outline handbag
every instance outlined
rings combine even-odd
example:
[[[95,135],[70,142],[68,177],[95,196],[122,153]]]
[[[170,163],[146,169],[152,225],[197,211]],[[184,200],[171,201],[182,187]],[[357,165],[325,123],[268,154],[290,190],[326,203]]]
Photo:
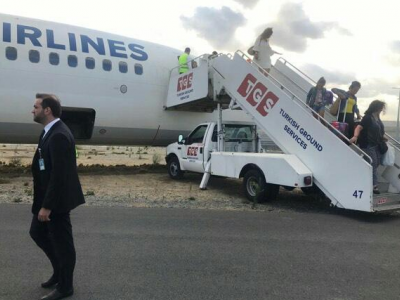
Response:
[[[388,149],[384,155],[382,156],[381,160],[381,164],[384,166],[394,166],[395,162],[395,152],[394,148],[390,145],[387,145]]]
[[[251,46],[247,51],[248,54],[252,56],[256,53],[255,52],[253,48],[255,47],[253,46]]]
[[[334,116],[336,116],[338,113],[339,108],[341,100],[339,96],[334,102],[332,106],[330,108],[329,112]]]
[[[388,146],[386,142],[385,141],[381,141],[378,145],[379,152],[382,154],[385,154],[388,150]]]

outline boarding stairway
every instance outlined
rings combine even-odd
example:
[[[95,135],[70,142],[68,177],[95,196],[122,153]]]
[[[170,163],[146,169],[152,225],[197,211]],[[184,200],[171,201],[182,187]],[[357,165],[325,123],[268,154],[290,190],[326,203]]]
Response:
[[[371,158],[355,145],[349,145],[348,140],[323,119],[318,120],[311,114],[311,108],[307,106],[301,98],[307,88],[312,86],[310,81],[307,86],[304,80],[299,80],[292,74],[282,72],[279,65],[266,77],[254,62],[249,62],[249,58],[243,53],[239,51],[232,56],[221,55],[213,59],[211,63],[205,63],[185,74],[171,74],[166,109],[189,110],[195,111],[196,104],[212,110],[216,103],[226,108],[229,101],[229,108],[234,109],[240,108],[249,114],[253,120],[271,139],[285,153],[295,155],[313,172],[314,182],[325,194],[331,201],[333,205],[343,208],[370,212],[383,210],[400,209],[400,173],[399,169],[400,161],[400,151],[396,150],[396,165],[392,167],[385,167],[381,173],[385,180],[385,193],[378,195],[373,195]],[[206,75],[207,79],[196,80]]]
[[[316,86],[316,82],[311,78],[285,59],[281,57],[276,62],[271,71],[271,75],[281,84],[285,85],[296,97],[305,103],[307,94],[311,87]],[[399,186],[396,187],[391,185],[387,178],[394,177],[400,180],[399,174],[400,168],[399,160],[396,159],[395,167],[388,168],[381,165],[378,169],[378,174],[379,190],[394,193],[399,189]],[[387,143],[394,147],[396,153],[396,157],[399,157],[400,147],[400,142],[387,133],[385,135],[388,141]],[[329,111],[329,107],[326,107],[323,121],[331,122],[336,121],[337,117],[332,115]],[[378,196],[375,198],[384,197],[382,196]]]

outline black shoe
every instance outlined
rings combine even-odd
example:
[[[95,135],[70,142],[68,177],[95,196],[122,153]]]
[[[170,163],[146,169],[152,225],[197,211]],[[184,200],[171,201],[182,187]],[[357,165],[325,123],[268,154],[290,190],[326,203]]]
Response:
[[[377,189],[373,189],[373,194],[380,194],[380,193],[379,189],[375,188]]]
[[[56,300],[65,298],[73,295],[74,292],[73,289],[65,293],[61,293],[56,289],[49,294],[41,298],[41,300]]]
[[[53,275],[49,280],[41,284],[41,287],[44,288],[48,288],[52,287],[58,283],[58,277]]]

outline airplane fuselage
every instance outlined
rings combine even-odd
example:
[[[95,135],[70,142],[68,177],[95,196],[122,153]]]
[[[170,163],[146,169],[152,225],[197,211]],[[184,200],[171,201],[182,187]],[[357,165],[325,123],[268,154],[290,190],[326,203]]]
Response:
[[[5,15],[1,15],[0,36],[0,143],[35,143],[42,127],[34,122],[30,113],[36,93],[54,93],[61,99],[64,110],[63,116],[82,143],[91,144],[131,144],[164,145],[176,140],[178,134],[187,132],[197,124],[210,120],[216,120],[216,113],[207,113],[168,111],[164,110],[171,68],[177,67],[177,58],[181,51],[157,44],[83,28],[50,22]],[[245,119],[242,112],[230,112],[228,117],[232,120]]]

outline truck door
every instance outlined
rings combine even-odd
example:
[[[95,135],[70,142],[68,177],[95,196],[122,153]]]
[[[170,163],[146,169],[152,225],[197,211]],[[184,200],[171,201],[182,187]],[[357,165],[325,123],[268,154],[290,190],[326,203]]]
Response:
[[[207,124],[203,124],[205,125],[200,125],[194,130],[192,132],[185,140],[185,145],[183,145],[182,150],[183,151],[182,156],[183,159],[182,162],[184,169],[195,172],[204,172],[203,164],[204,152],[204,148],[205,138],[208,126]]]

